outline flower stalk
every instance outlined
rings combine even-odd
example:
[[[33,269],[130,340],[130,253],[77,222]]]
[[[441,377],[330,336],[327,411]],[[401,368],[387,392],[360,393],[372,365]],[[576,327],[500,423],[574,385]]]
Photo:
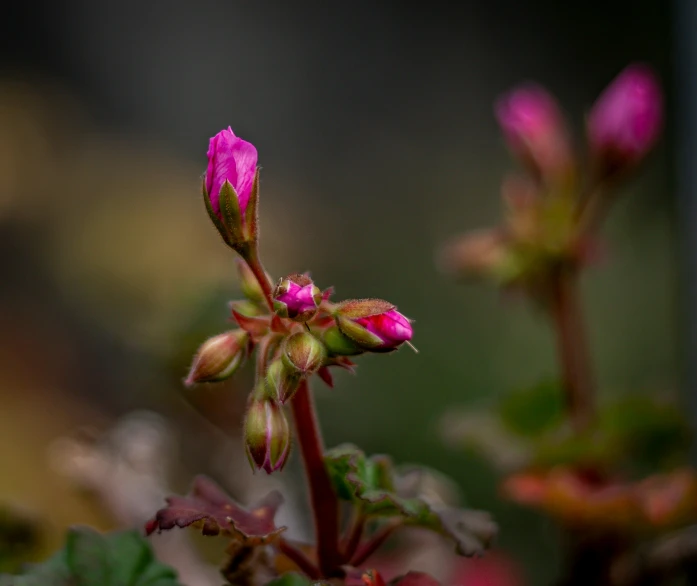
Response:
[[[331,576],[336,573],[343,561],[339,546],[339,503],[324,463],[324,447],[308,382],[304,380],[301,384],[292,402],[292,410],[295,423],[296,434],[302,455],[309,487],[314,523],[319,567],[324,576]]]
[[[595,409],[595,391],[590,356],[586,337],[578,291],[578,273],[572,269],[559,269],[552,278],[551,289],[550,315],[555,332],[563,385],[566,395],[567,409],[573,429],[578,432],[585,430],[593,421]]]

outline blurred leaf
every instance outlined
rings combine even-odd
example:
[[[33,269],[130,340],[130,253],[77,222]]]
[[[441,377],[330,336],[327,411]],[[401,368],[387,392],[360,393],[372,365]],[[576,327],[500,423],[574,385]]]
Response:
[[[286,527],[277,528],[274,523],[274,516],[283,499],[277,491],[270,492],[248,511],[236,503],[218,486],[211,480],[203,476],[198,476],[194,481],[193,487],[190,495],[185,497],[175,496],[166,498],[168,506],[158,511],[155,517],[146,526],[146,530],[149,535],[156,530],[168,530],[176,527],[187,527],[192,525],[200,529],[203,534],[213,536],[221,534],[225,536],[239,539],[247,545],[263,545],[275,539]]]
[[[536,437],[555,428],[563,422],[564,416],[564,396],[559,381],[544,381],[530,388],[510,393],[504,397],[499,406],[499,413],[504,426],[513,432],[526,437]]]
[[[388,584],[391,586],[440,586],[440,582],[431,576],[427,574],[419,572],[410,572],[405,575],[395,579]]]
[[[342,445],[328,452],[325,460],[339,497],[359,504],[367,515],[386,517],[401,517],[406,524],[430,529],[448,537],[456,543],[458,554],[470,556],[480,553],[489,546],[496,532],[496,527],[487,512],[455,509],[435,502],[420,490],[425,485],[424,478],[433,474],[426,469],[412,466],[395,470],[389,457],[381,455],[366,457],[362,451],[352,445]]]
[[[555,434],[542,438],[535,444],[532,461],[533,466],[540,466],[544,468],[561,465],[570,466],[574,465],[589,466],[612,463],[619,457],[620,446],[609,441],[607,437],[596,432],[589,432],[582,435],[569,434]]]
[[[610,441],[621,445],[622,456],[643,471],[653,471],[657,468],[664,468],[672,466],[686,458],[690,445],[691,435],[688,422],[677,406],[663,402],[651,396],[628,396],[620,399],[604,408],[600,413],[600,428]]]
[[[169,567],[156,561],[148,542],[136,532],[132,531],[103,535],[89,528],[75,528],[68,532],[65,548],[44,563],[31,566],[25,574],[20,576],[4,576],[0,578],[0,585],[5,586],[178,586],[176,572]]]
[[[314,586],[314,584],[322,584],[320,583],[316,583],[296,573],[289,573],[266,584],[266,586]]]

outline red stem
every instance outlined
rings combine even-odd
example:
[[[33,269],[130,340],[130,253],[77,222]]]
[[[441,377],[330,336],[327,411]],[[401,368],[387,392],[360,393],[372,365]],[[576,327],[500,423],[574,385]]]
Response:
[[[271,312],[274,313],[273,300],[273,290],[270,282],[269,282],[264,268],[259,257],[256,245],[251,245],[245,250],[240,252],[242,257],[248,265],[259,284]]]
[[[578,295],[578,274],[571,270],[559,270],[552,281],[552,292],[551,315],[557,337],[557,344],[563,383],[567,398],[567,406],[573,427],[578,432],[583,431],[593,420],[595,408],[594,401],[594,384],[588,348]]]
[[[367,519],[365,515],[357,509],[355,518],[346,536],[343,547],[344,560],[349,561],[354,556],[357,550],[364,531]]]
[[[320,569],[324,577],[333,576],[343,562],[339,547],[339,504],[324,463],[323,444],[307,379],[303,380],[291,403],[297,435],[306,471],[314,520],[317,545],[317,555]]]
[[[350,562],[351,566],[360,566],[388,539],[396,528],[401,524],[398,520],[394,522],[389,522],[380,529],[371,537],[369,541],[362,545],[357,552],[352,558]]]
[[[281,552],[298,566],[310,579],[315,580],[320,578],[321,576],[320,572],[316,565],[312,562],[306,554],[292,545],[284,539],[280,539],[278,543],[278,547]]]

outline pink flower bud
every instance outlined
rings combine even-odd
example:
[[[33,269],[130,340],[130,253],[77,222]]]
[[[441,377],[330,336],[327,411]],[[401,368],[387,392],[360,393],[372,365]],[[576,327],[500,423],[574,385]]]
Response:
[[[249,336],[244,330],[233,330],[213,337],[204,342],[198,350],[185,383],[189,386],[197,383],[221,381],[231,376],[243,362],[248,352]]]
[[[263,399],[253,398],[250,402],[245,419],[244,434],[247,453],[251,464],[254,469],[263,469],[269,474],[284,467],[290,448],[290,428],[286,417],[281,406],[275,401],[267,398]]]
[[[545,177],[560,177],[570,170],[572,158],[568,135],[563,116],[553,96],[540,86],[531,84],[520,87],[501,97],[495,104],[496,116],[511,150],[538,173]]]
[[[301,274],[294,274],[279,280],[274,292],[274,308],[280,317],[287,317],[296,321],[304,322],[310,319],[315,315],[322,300],[322,294],[309,277]]]
[[[588,117],[587,132],[592,151],[605,170],[635,164],[647,154],[658,137],[662,123],[662,97],[658,80],[652,71],[646,66],[635,64],[628,67],[609,85],[596,101]]]
[[[341,332],[363,348],[374,352],[389,351],[395,349],[412,338],[413,332],[410,320],[396,310],[394,305],[380,299],[365,299],[361,300],[350,300],[342,303],[336,308],[335,319]]]
[[[213,212],[222,220],[220,205],[220,192],[225,180],[229,182],[235,190],[238,199],[240,212],[243,218],[249,201],[257,167],[257,151],[254,145],[236,136],[230,127],[221,131],[211,138],[207,155],[208,163],[205,180],[205,185]]]

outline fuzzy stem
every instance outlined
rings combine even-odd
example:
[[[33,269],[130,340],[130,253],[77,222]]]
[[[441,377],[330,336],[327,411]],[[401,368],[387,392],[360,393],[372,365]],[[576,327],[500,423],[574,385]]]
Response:
[[[306,554],[283,539],[280,539],[278,543],[278,550],[282,553],[300,568],[310,579],[315,580],[321,577],[319,570],[316,565],[312,562]]]
[[[369,541],[362,545],[350,561],[351,566],[360,566],[391,536],[395,529],[401,525],[401,521],[393,521],[387,523],[372,536]]]
[[[254,275],[259,284],[271,313],[274,313],[273,298],[273,292],[272,287],[267,278],[266,272],[261,262],[256,244],[245,243],[245,246],[238,247],[237,251],[247,264]]]
[[[335,574],[342,563],[342,558],[339,548],[339,504],[324,462],[322,437],[318,425],[312,398],[307,380],[303,380],[292,401],[292,408],[298,441],[301,450],[310,491],[310,497],[315,526],[318,563],[324,577],[329,577]]]
[[[575,432],[582,432],[593,420],[595,411],[594,398],[595,392],[590,359],[578,295],[578,275],[574,270],[560,269],[552,279],[551,318],[556,331],[558,352],[562,373],[562,379],[567,399],[567,408]]]

